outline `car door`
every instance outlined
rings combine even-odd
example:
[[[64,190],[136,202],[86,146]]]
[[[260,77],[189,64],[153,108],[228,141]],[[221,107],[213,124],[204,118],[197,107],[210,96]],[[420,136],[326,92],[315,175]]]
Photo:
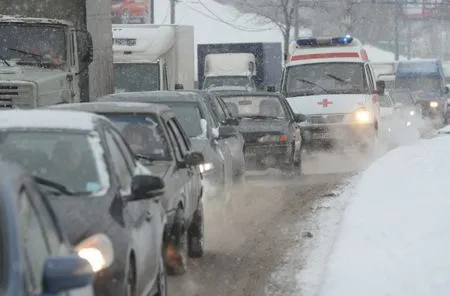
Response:
[[[183,168],[179,168],[180,176],[181,180],[184,185],[184,190],[183,194],[185,210],[184,208],[185,218],[190,218],[193,212],[192,204],[192,200],[195,199],[195,194],[194,194],[192,178],[194,174],[194,169],[197,169],[189,166],[184,166]],[[167,125],[174,142],[177,148],[183,162],[184,162],[184,155],[189,154],[189,149],[186,143],[183,139],[182,131],[180,133],[181,126],[178,121],[175,117],[171,117],[167,122]]]
[[[137,279],[136,290],[142,292],[149,279],[156,278],[158,270],[160,249],[157,243],[159,240],[157,211],[155,201],[146,199],[141,201],[135,201],[124,204],[124,216],[130,226],[132,242],[129,243],[133,246],[136,257]],[[136,168],[132,153],[120,134],[114,127],[107,126],[104,131],[106,143],[112,160],[112,167],[117,177],[120,187],[120,193],[123,198],[131,195],[131,182]]]

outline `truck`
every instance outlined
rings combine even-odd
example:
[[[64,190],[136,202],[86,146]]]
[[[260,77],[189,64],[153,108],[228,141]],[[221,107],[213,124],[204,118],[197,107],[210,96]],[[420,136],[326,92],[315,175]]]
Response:
[[[207,44],[198,44],[197,49],[197,82],[200,89],[223,88],[229,87],[232,88],[241,87],[250,90],[262,90],[274,87],[280,83],[283,61],[282,44],[275,42],[265,43],[259,42],[257,43],[229,43]]]
[[[31,1],[20,0],[12,5],[0,5],[0,33],[2,37],[0,41],[0,108],[34,108],[61,103],[89,101],[91,97],[99,97],[113,92],[112,55],[111,21],[110,16],[110,2],[105,0],[94,1],[78,0],[59,1],[55,0],[43,1]]]
[[[194,77],[194,26],[175,25],[131,24],[112,24],[113,44],[113,52],[115,83],[115,93],[124,92],[153,91],[159,90],[194,89],[195,78]]]

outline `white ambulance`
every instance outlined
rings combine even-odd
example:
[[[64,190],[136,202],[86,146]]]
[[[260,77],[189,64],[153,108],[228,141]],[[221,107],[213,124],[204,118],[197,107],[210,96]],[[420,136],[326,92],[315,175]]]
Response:
[[[284,68],[281,89],[295,113],[302,113],[308,118],[302,125],[302,131],[305,148],[330,148],[340,144],[345,147],[352,146],[367,150],[373,147],[377,139],[380,116],[379,95],[385,91],[383,82],[377,83],[375,74],[369,62],[367,54],[360,41],[350,36],[342,37],[318,38],[299,39],[290,46],[290,51]]]

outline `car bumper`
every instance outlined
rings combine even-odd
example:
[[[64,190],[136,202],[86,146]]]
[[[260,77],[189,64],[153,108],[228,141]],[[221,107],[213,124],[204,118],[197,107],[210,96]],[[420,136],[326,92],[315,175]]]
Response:
[[[258,169],[263,169],[269,167],[278,168],[292,163],[293,156],[293,145],[289,143],[284,144],[246,144],[244,151],[244,156],[246,164],[246,168],[251,170]]]
[[[374,136],[375,132],[374,123],[368,124],[344,124],[322,125],[310,125],[302,126],[302,130],[303,146],[308,149],[315,148],[319,149],[331,145],[354,146],[364,144],[368,140]]]

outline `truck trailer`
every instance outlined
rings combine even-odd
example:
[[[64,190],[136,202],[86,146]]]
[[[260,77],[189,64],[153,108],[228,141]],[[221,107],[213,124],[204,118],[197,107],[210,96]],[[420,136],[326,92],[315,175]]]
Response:
[[[254,88],[258,90],[262,90],[279,84],[281,77],[283,58],[281,43],[223,43],[221,44],[200,44],[197,46],[198,78],[198,84],[201,89],[216,87],[243,87]]]
[[[28,1],[20,0],[12,5],[0,5],[0,34],[3,36],[0,41],[0,105],[5,108],[31,108],[67,102],[89,101],[90,97],[99,97],[113,92],[112,45],[110,10],[110,2],[105,0],[94,1],[76,0],[58,1],[54,0],[44,1]]]
[[[155,90],[194,89],[194,29],[192,26],[174,25],[130,24],[113,24],[113,49],[115,84],[115,92],[157,91]]]

